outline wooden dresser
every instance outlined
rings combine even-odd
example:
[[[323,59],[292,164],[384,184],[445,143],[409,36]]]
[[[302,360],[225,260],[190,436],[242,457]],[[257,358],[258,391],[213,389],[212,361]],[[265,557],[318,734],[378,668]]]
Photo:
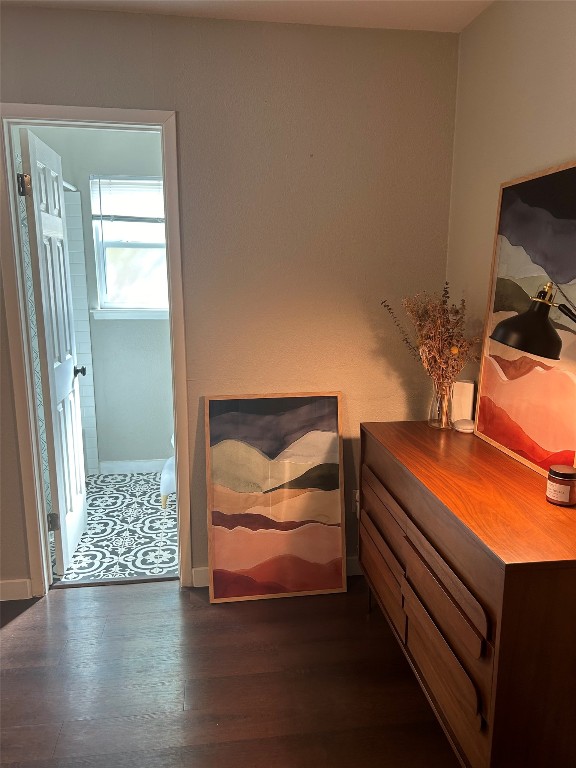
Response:
[[[361,448],[360,561],[372,591],[385,614],[462,764],[474,768],[566,768],[576,765],[576,508],[559,507],[545,502],[545,478],[472,435],[435,430],[420,422],[362,424]]]

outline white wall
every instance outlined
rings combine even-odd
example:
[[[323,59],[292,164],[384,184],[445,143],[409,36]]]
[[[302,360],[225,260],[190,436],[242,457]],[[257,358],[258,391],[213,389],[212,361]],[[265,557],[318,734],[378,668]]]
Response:
[[[488,297],[500,184],[576,159],[576,2],[526,2],[495,2],[460,35],[459,65],[450,231],[447,274],[456,291],[464,291],[472,317],[483,323]]]
[[[173,430],[173,417],[169,327],[169,320],[94,320],[90,315],[97,441],[100,462],[165,459],[172,455],[171,437]],[[35,133],[62,156],[64,177],[78,188],[81,196],[86,262],[87,304],[90,309],[98,307],[94,245],[92,231],[89,181],[90,175],[162,176],[161,138],[159,132],[142,132],[42,127],[33,129]],[[82,286],[76,286],[74,298],[84,299]],[[89,388],[89,381],[80,385]],[[89,435],[88,440],[96,439]]]
[[[176,110],[178,123],[179,174],[192,469],[192,537],[194,565],[206,564],[205,448],[202,399],[204,395],[342,390],[350,551],[356,550],[353,492],[356,486],[357,442],[360,421],[424,418],[431,388],[420,366],[412,361],[379,304],[384,297],[399,307],[401,298],[423,288],[440,287],[444,280],[456,83],[457,43],[456,35],[201,20],[132,14],[5,8],[2,27],[2,94],[5,101]],[[35,40],[22,57],[21,39]]]
[[[92,339],[95,358],[95,388],[100,462],[135,461],[166,459],[175,452],[170,442],[173,431],[172,385],[169,324],[167,320],[102,320],[92,322]]]

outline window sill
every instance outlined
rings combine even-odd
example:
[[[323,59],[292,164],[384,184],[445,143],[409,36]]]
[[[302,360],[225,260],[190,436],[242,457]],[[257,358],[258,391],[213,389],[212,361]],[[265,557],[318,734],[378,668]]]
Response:
[[[93,309],[90,314],[94,320],[165,320],[169,319],[169,311],[162,309]]]

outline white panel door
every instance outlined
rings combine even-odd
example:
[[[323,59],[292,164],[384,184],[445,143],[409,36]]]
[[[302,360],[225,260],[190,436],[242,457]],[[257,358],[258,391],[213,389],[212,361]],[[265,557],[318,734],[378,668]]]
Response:
[[[56,571],[61,575],[67,568],[81,536],[86,527],[85,480],[79,390],[77,378],[73,311],[65,223],[63,185],[60,156],[27,129],[21,129],[23,171],[31,177],[31,195],[26,197],[30,244],[36,280],[42,303],[38,326],[42,376],[47,440],[47,452],[51,483],[52,505],[59,518],[59,530],[55,530],[56,558]]]

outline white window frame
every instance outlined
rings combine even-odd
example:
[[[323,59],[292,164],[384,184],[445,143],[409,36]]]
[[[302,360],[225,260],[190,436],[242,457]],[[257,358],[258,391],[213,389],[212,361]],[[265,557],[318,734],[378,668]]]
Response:
[[[101,238],[102,226],[98,223],[106,220],[154,223],[161,223],[165,225],[165,218],[156,218],[118,215],[112,216],[104,216],[96,214],[91,209],[91,215],[95,255],[98,298],[98,308],[91,313],[95,319],[164,319],[168,317],[168,304],[164,307],[155,307],[131,305],[123,305],[108,300],[106,262],[106,249],[110,247],[126,248],[131,246],[123,241],[106,241]],[[94,180],[155,181],[164,181],[162,176],[139,176],[94,174],[90,176],[90,188]],[[167,250],[166,237],[163,243],[153,243],[134,241],[136,247],[150,249],[155,248]]]

